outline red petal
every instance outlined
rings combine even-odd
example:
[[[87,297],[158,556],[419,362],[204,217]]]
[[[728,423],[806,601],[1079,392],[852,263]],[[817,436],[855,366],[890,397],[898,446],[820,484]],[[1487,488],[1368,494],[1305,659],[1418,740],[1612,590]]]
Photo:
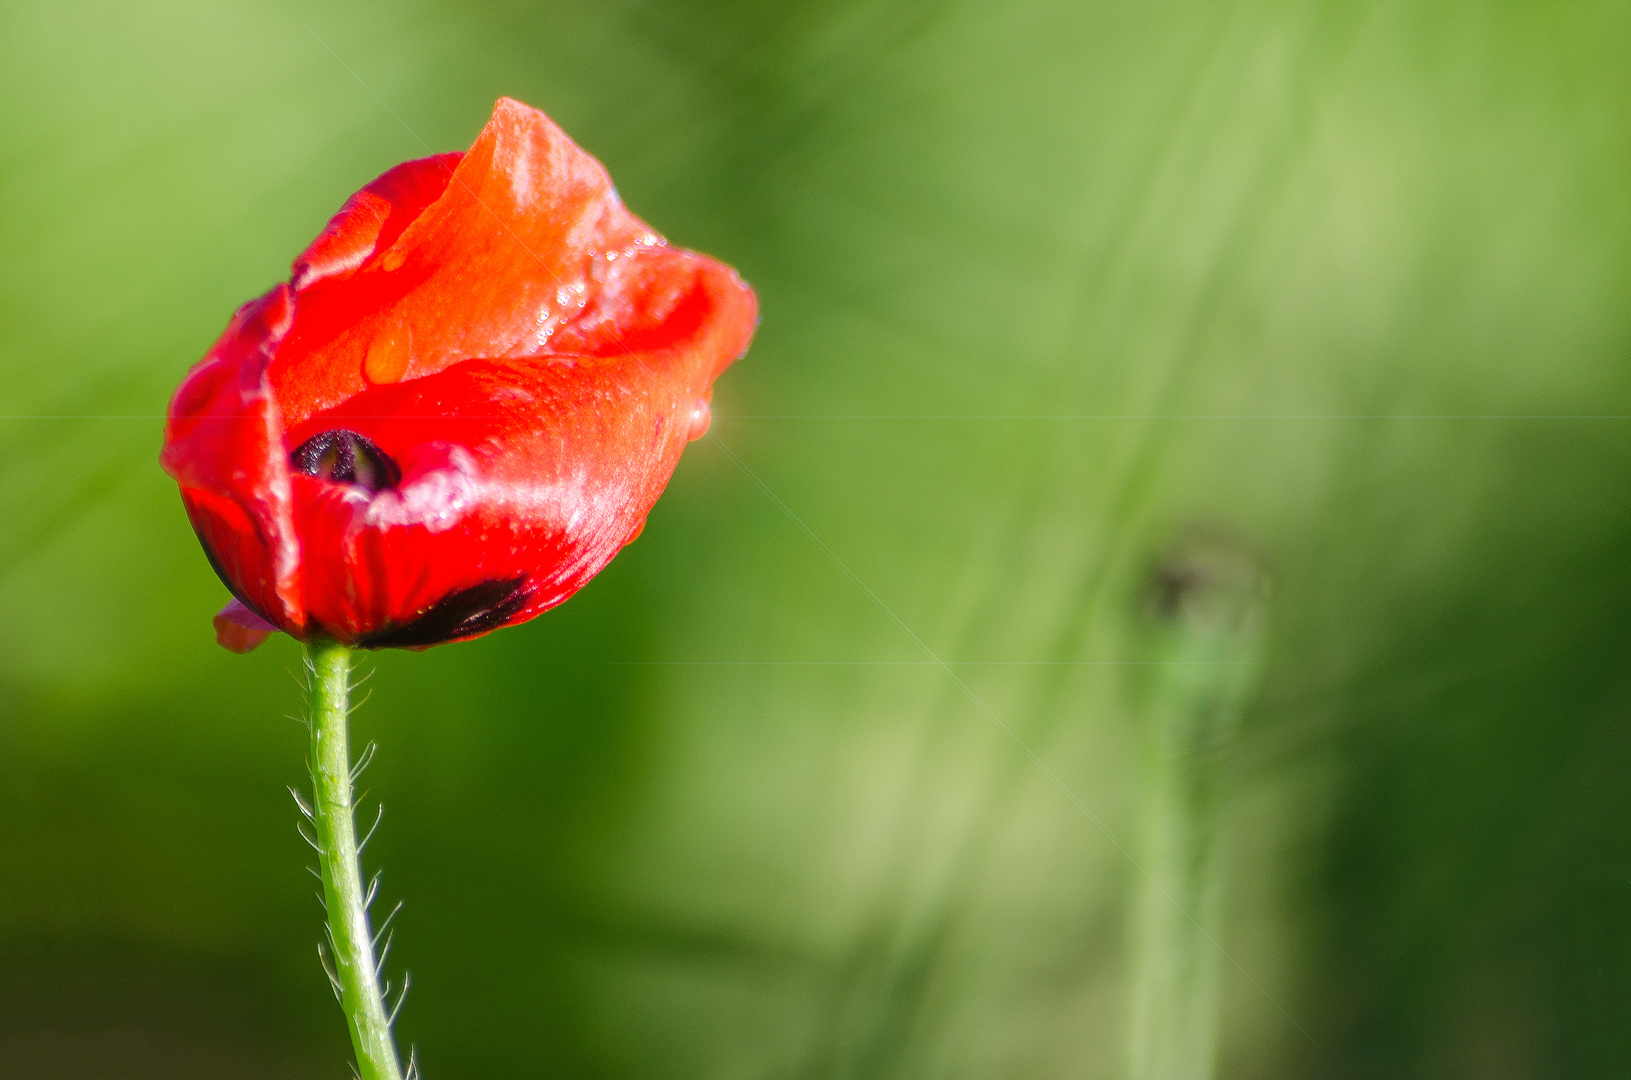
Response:
[[[261,618],[234,598],[213,619],[218,644],[234,653],[245,654],[258,648],[277,628]]]
[[[293,305],[289,288],[281,284],[262,297],[240,308],[218,342],[190,373],[172,400],[160,462],[181,487],[184,502],[207,548],[247,598],[286,629],[297,631],[303,620],[299,600],[299,547],[294,528],[282,418],[265,379],[266,368],[293,321]]]
[[[405,162],[389,170],[352,196],[292,265],[291,287],[298,293],[318,283],[327,282],[349,275],[377,252],[384,252],[424,209],[434,202],[445,190],[463,153],[455,152]]]
[[[654,317],[630,325],[630,337],[647,347],[606,356],[540,356],[467,360],[430,376],[367,391],[289,432],[291,446],[323,430],[342,427],[367,437],[403,469],[397,488],[370,494],[299,475],[292,479],[311,619],[343,640],[366,643],[372,633],[413,622],[450,595],[489,583],[521,580],[525,601],[480,632],[527,619],[568,598],[634,538],[674,469],[715,373],[744,349],[755,323],[752,295],[728,268],[706,257],[666,249],[643,268],[632,263],[624,284],[637,306],[641,290],[662,292],[664,301],[641,309]],[[569,328],[578,340],[611,346],[609,324],[595,319]]]
[[[300,318],[269,373],[280,405],[293,425],[368,388],[363,368],[375,341],[412,342],[405,366],[389,365],[403,379],[421,378],[467,358],[539,350],[555,327],[584,307],[597,254],[638,245],[662,245],[661,239],[623,207],[603,168],[539,111],[505,97],[438,197],[398,236],[388,252],[341,278],[301,294]]]

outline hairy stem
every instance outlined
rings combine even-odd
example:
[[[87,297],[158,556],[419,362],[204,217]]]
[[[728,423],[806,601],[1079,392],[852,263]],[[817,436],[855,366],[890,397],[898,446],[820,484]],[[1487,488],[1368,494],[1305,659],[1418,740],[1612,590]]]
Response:
[[[352,1039],[361,1080],[401,1080],[401,1071],[380,982],[364,892],[353,812],[353,789],[348,740],[350,681],[350,651],[333,642],[314,642],[307,647],[314,677],[311,698],[311,767],[314,784],[313,814],[328,921],[333,976]]]

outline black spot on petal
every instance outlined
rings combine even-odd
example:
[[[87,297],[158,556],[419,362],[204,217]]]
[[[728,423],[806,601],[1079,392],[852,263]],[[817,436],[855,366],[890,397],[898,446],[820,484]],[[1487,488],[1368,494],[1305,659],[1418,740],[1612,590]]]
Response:
[[[525,589],[525,576],[512,579],[489,581],[452,592],[412,621],[360,639],[356,644],[362,648],[424,647],[475,635],[501,626],[525,606],[530,598],[530,592]]]
[[[365,436],[345,429],[333,429],[314,436],[303,443],[291,453],[291,467],[295,470],[318,478],[362,487],[371,493],[396,486],[401,481],[401,470],[394,461]]]

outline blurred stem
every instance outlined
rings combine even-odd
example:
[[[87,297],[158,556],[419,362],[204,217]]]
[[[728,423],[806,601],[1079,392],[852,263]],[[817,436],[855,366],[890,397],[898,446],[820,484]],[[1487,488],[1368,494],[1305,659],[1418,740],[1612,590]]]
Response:
[[[1225,958],[1221,917],[1223,884],[1218,846],[1225,799],[1219,761],[1253,685],[1261,644],[1260,586],[1254,569],[1243,557],[1226,549],[1199,549],[1176,554],[1157,572],[1153,634],[1144,699],[1145,736],[1144,825],[1133,950],[1133,998],[1128,1069],[1131,1080],[1208,1080],[1214,1073],[1222,962]]]
[[[333,977],[348,1024],[361,1080],[401,1080],[401,1073],[379,980],[362,881],[353,810],[353,788],[348,740],[350,681],[350,650],[332,641],[307,645],[314,678],[311,699],[311,765],[314,784],[313,814],[328,921]]]

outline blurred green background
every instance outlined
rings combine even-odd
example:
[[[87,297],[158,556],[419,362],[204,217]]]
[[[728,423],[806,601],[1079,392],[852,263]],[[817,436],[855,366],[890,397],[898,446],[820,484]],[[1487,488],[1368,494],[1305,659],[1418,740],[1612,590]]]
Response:
[[[225,599],[156,460],[167,396],[242,301],[267,289],[349,193],[400,159],[469,145],[501,93],[543,108],[609,167],[628,205],[676,242],[726,258],[759,289],[764,320],[752,352],[718,384],[713,438],[692,445],[640,541],[564,608],[471,644],[379,657],[357,734],[382,746],[363,783],[389,808],[367,858],[402,911],[390,974],[414,976],[398,1032],[432,1078],[1053,1078],[1127,1075],[1144,746],[1154,706],[1151,574],[1217,547],[1264,579],[1262,669],[1207,756],[1221,864],[1219,1074],[1228,1077],[1615,1077],[1631,1067],[1631,7],[1594,2],[835,0],[760,6],[698,0],[529,5],[509,2],[40,4],[0,3],[0,978],[0,1077],[33,1078],[345,1078],[350,1048],[315,953],[321,916],[286,786],[305,783],[298,648],[283,637],[249,658],[216,648],[208,619]]]

